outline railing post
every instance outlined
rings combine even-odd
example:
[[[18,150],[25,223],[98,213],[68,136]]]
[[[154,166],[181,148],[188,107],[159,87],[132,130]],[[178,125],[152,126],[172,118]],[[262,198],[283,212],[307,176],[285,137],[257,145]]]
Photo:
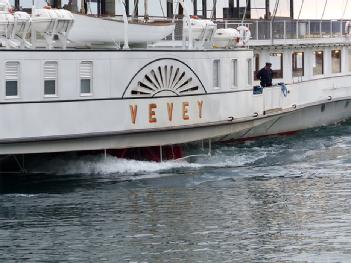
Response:
[[[322,21],[320,21],[320,28],[319,26],[320,34],[320,38],[322,38]]]
[[[333,37],[333,31],[332,24],[332,20],[330,20],[330,37]]]
[[[284,27],[283,25],[284,29],[284,31],[283,35],[284,41],[286,38],[286,21],[285,19],[283,23]]]
[[[258,28],[258,23],[260,22],[256,21],[256,39],[257,41],[259,39],[258,34],[259,34],[258,31],[259,33]]]
[[[122,1],[123,0],[119,0],[119,1],[121,8],[123,17],[124,25],[124,42],[123,49],[129,49],[128,31],[128,18],[126,12],[125,7]]]
[[[308,38],[311,38],[311,22],[309,19],[308,24]]]
[[[188,49],[192,49],[193,47],[192,29],[191,23],[190,14],[188,11],[187,7],[184,2],[184,0],[179,0],[179,4],[183,7],[185,17],[183,18],[187,21],[188,25]]]
[[[270,21],[270,39],[273,40],[273,21]]]
[[[296,21],[296,39],[299,39],[299,21]]]
[[[344,36],[343,35],[343,20],[340,20],[340,37]]]

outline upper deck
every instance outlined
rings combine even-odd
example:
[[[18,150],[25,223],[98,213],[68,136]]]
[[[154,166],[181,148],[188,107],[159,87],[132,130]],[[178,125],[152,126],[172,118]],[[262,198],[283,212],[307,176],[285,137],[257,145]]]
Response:
[[[164,1],[159,1],[162,12],[158,14],[153,11],[149,16],[148,1],[144,0],[143,17],[138,11],[138,6],[134,7],[134,11],[130,12],[130,1],[112,0],[111,13],[98,10],[95,14],[84,7],[78,12],[78,6],[74,8],[67,6],[63,7],[59,1],[53,3],[55,8],[51,9],[51,5],[39,8],[34,4],[31,11],[24,13],[17,3],[14,13],[9,1],[5,0],[0,5],[0,47],[19,49],[60,49],[72,48],[79,49],[95,48],[128,49],[152,48],[157,49],[167,47],[167,49],[229,49],[253,47],[299,45],[322,45],[349,44],[351,33],[351,22],[344,20],[309,20],[293,19],[294,3],[290,0],[290,14],[289,18],[276,17],[279,5],[278,3],[273,11],[270,7],[270,1],[265,1],[265,14],[259,19],[252,19],[251,9],[258,9],[252,7],[249,0],[245,3],[229,4],[229,8],[218,6],[215,0],[210,15],[206,10],[207,6],[206,1],[202,1],[202,19],[198,17],[197,1],[184,0]],[[222,7],[223,9],[222,19],[216,19],[217,13]],[[226,31],[222,29],[236,29]],[[153,4],[153,9],[157,8]],[[163,11],[167,9],[167,14]]]
[[[260,20],[246,20],[243,22],[235,20],[213,20],[217,29],[226,29],[231,28],[235,29],[242,25],[249,28],[251,35],[246,47],[259,48],[277,46],[284,46],[327,45],[347,45],[351,44],[351,22],[344,20],[294,20],[290,19],[268,20],[258,19]],[[155,44],[149,44],[148,47],[190,48],[186,34],[184,37],[184,21],[179,19],[176,23],[176,29],[172,36],[170,36]],[[200,47],[195,45],[197,49],[217,49],[212,44],[205,47]],[[183,41],[187,38],[187,42]]]
[[[5,12],[0,20],[0,48],[27,49],[64,49],[68,48],[83,49],[91,48],[118,49],[161,49],[195,49],[199,50],[218,49],[231,49],[253,47],[303,45],[349,45],[351,41],[351,21],[341,20],[321,20],[265,19],[238,21],[234,20],[219,20],[201,19],[186,14],[182,19],[152,18],[146,20],[129,18],[125,15],[110,17],[98,17],[79,14],[73,14],[63,9],[34,9],[32,15],[22,12],[15,12],[14,15]]]
[[[251,31],[251,39],[249,43],[250,46],[286,45],[292,45],[303,44],[307,45],[322,44],[332,44],[349,42],[351,38],[347,30],[347,26],[348,21],[342,20],[293,20],[289,19],[283,20],[264,20],[246,20],[245,23]],[[216,21],[217,28],[235,28],[242,22],[238,21],[222,21]]]

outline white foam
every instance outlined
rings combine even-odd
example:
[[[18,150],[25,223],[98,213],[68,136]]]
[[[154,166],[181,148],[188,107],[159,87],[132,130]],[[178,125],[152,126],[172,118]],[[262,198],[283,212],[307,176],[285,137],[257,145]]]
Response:
[[[36,172],[60,174],[112,174],[116,173],[123,174],[127,174],[150,173],[179,168],[199,168],[201,165],[189,163],[185,161],[166,161],[160,163],[156,162],[121,159],[111,156],[107,156],[107,157],[99,155],[100,156],[90,156],[75,158],[69,160],[57,159],[52,160],[36,168]]]
[[[88,156],[74,156],[62,158],[57,158],[49,161],[45,160],[36,165],[32,172],[64,175],[67,174],[105,174],[142,175],[146,178],[160,177],[159,173],[175,169],[192,169],[209,168],[240,167],[248,165],[260,159],[265,158],[271,149],[251,147],[247,148],[227,147],[223,147],[213,151],[213,156],[204,155],[173,161],[156,162],[148,161],[141,161],[121,159],[111,156],[98,155]]]
[[[38,195],[34,194],[28,194],[16,193],[12,193],[10,194],[5,194],[5,196],[16,197],[28,198],[32,197],[36,197]]]

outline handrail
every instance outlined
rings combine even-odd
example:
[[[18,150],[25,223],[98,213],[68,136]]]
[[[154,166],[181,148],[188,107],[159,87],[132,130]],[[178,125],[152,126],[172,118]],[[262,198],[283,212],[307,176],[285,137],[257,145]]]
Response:
[[[297,39],[320,38],[336,38],[344,36],[345,34],[344,28],[347,21],[343,20],[308,20],[304,19],[296,20],[287,20],[276,20],[272,21],[268,20],[246,20],[248,26],[252,34],[252,38],[255,40]],[[213,22],[215,22],[219,28],[229,28],[240,23],[240,20],[218,20]]]

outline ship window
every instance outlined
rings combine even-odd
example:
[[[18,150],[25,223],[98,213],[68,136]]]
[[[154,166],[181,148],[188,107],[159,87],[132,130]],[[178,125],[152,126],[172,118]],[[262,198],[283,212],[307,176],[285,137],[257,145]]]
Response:
[[[5,79],[5,84],[6,82],[5,89],[6,97],[17,97],[18,95],[18,91],[19,73],[19,69],[20,65],[19,62],[6,62]]]
[[[80,63],[80,91],[81,95],[91,95],[92,93],[92,86],[93,70],[93,66],[92,62],[88,61],[85,61]]]
[[[292,57],[292,65],[293,77],[305,76],[304,75],[304,52],[293,52]]]
[[[57,62],[51,61],[49,62],[45,62],[44,67],[44,96],[56,96],[57,94],[57,76],[58,66]]]
[[[252,76],[253,78],[252,74],[253,76],[252,65],[252,59],[248,59],[247,61],[248,67],[248,73],[247,71],[248,77],[248,85],[252,85]]]
[[[256,77],[258,72],[260,69],[260,59],[259,54],[255,54],[254,57],[255,65],[254,80],[260,80]]]
[[[270,63],[272,63],[272,67],[271,68],[273,72],[273,79],[276,79],[283,78],[283,53],[271,53],[270,56]]]
[[[314,52],[313,53],[313,75],[320,75],[324,74],[324,55],[323,51],[316,51]]]
[[[220,60],[214,60],[213,63],[213,85],[215,88],[219,88],[220,86]]]
[[[239,87],[238,86],[238,61],[237,59],[233,59],[232,61],[233,77],[233,82],[232,84],[233,88]]]
[[[331,51],[332,65],[332,73],[340,73],[341,71],[341,50],[333,50]]]

